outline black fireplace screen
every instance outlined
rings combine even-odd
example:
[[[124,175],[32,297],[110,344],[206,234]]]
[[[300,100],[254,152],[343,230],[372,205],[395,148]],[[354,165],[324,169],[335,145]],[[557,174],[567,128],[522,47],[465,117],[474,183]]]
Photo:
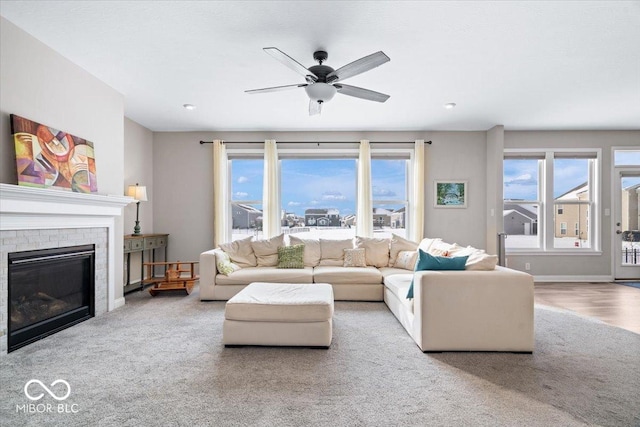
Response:
[[[9,302],[9,352],[94,316],[95,256],[95,245],[78,246],[13,253],[9,254],[8,296]]]

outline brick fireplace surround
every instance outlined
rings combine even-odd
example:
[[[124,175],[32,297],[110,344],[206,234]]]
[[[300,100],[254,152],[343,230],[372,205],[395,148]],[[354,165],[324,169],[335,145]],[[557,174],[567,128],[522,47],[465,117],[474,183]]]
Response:
[[[115,268],[115,218],[122,215],[122,208],[133,201],[131,197],[95,195],[26,187],[0,183],[0,357],[7,355],[8,281],[8,253],[41,249],[64,247],[85,244],[95,244],[95,316],[100,315],[124,305],[124,298],[115,298],[116,275]]]

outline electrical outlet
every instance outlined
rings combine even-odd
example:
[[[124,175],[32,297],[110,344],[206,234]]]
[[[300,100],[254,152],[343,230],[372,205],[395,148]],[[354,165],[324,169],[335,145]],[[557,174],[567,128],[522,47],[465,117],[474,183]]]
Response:
[[[529,262],[528,262],[526,263],[525,264],[525,270],[528,271],[529,271],[531,266]]]

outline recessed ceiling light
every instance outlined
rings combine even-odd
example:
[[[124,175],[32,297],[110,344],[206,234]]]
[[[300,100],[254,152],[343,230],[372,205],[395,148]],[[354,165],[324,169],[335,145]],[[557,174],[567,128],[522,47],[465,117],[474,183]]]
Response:
[[[183,107],[188,110],[193,110],[197,107],[195,105],[189,104],[184,104]]]
[[[452,108],[456,107],[456,103],[446,103],[448,104],[444,104],[444,108],[447,109],[454,109]]]

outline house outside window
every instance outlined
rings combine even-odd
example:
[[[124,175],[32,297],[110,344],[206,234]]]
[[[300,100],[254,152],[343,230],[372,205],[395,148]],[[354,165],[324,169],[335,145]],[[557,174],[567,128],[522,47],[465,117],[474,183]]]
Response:
[[[504,230],[508,235],[506,242],[506,250],[523,251],[529,250],[540,251],[597,250],[596,224],[589,220],[597,217],[593,211],[597,205],[595,187],[598,183],[600,150],[549,150],[539,151],[514,149],[505,151],[504,170]],[[572,234],[568,232],[568,224],[576,224]]]

